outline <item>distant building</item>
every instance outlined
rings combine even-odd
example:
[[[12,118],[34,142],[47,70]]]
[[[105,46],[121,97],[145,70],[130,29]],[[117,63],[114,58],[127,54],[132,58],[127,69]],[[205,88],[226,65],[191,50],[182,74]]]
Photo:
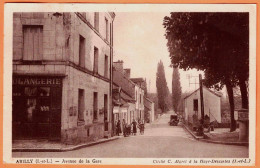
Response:
[[[134,117],[135,109],[135,103],[136,103],[134,94],[135,84],[127,78],[126,77],[122,72],[113,68],[113,116],[114,122],[120,120],[122,124],[123,119],[124,119],[126,123],[130,124],[132,121]],[[115,62],[114,65],[116,64]]]
[[[206,115],[210,118],[210,122],[216,121],[219,123],[221,123],[221,95],[218,94],[203,86],[204,109],[204,116],[206,116]],[[184,100],[184,116],[185,121],[191,124],[196,124],[193,122],[198,122],[201,118],[201,107],[200,94],[200,90],[198,89],[193,92],[185,97]]]
[[[13,139],[40,139],[57,140],[67,143],[76,143],[90,141],[112,135],[112,112],[111,108],[112,102],[112,78],[111,74],[112,66],[113,44],[113,21],[116,15],[112,12],[106,12],[102,13],[96,12],[91,13],[81,12],[62,13],[56,12],[32,13],[13,13],[13,103],[13,118],[12,123]]]
[[[136,111],[139,116],[138,117],[138,121],[139,119],[143,121],[144,119],[144,97],[145,81],[143,78],[131,78],[131,81],[135,83],[135,91],[136,107]]]
[[[121,101],[119,102],[124,103],[120,106],[115,104],[113,113],[114,113],[114,119],[115,121],[119,119],[121,120],[124,119],[130,124],[134,120],[138,121],[139,120],[144,120],[144,91],[143,87],[142,87],[137,84],[130,78],[130,74],[131,70],[129,69],[124,69],[123,66],[123,62],[124,61],[120,60],[113,63],[113,88],[121,88],[121,95],[120,93]]]

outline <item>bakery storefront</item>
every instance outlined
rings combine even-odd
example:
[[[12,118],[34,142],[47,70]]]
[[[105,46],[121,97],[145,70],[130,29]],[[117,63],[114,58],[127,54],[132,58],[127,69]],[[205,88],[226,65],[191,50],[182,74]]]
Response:
[[[12,122],[13,140],[20,139],[39,139],[60,140],[61,136],[61,117],[62,95],[62,76],[29,76],[13,75],[12,100]]]

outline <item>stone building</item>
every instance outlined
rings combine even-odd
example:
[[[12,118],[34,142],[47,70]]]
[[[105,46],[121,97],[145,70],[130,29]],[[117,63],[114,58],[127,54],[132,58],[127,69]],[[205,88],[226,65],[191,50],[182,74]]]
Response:
[[[135,91],[136,107],[136,111],[139,116],[138,117],[138,121],[139,119],[143,121],[144,119],[144,99],[145,95],[144,97],[145,92],[144,94],[145,86],[145,80],[142,78],[131,78],[131,81],[135,83]]]
[[[75,143],[91,141],[97,139],[110,136],[112,129],[112,87],[112,72],[111,74],[113,55],[113,21],[116,15],[112,12],[107,12],[101,13],[97,12],[89,13],[86,12],[56,13],[45,12],[47,13],[14,13],[13,18],[13,107],[12,115],[13,117],[12,123],[13,139],[38,139],[42,138],[50,140],[57,140],[66,143]]]
[[[121,105],[115,104],[114,105],[114,111],[113,109],[114,117],[115,121],[125,119],[125,120],[128,124],[132,123],[133,120],[137,121],[142,120],[144,120],[144,87],[139,84],[139,80],[135,81],[135,79],[130,78],[130,74],[131,70],[129,69],[124,69],[122,60],[119,60],[113,63],[113,87],[114,89],[119,88],[121,89],[120,96],[119,96],[122,104]],[[142,79],[142,81],[144,81],[142,77],[137,79]]]
[[[218,94],[203,86],[203,90],[204,110],[204,120],[206,115],[209,117],[209,121],[211,122],[216,121],[219,123],[221,123],[221,95]],[[196,125],[197,123],[201,118],[201,107],[200,94],[200,90],[198,89],[193,92],[185,97],[184,100],[184,120],[190,124]]]
[[[134,118],[135,120],[136,116],[139,116],[136,114],[135,103],[136,105],[135,94],[135,85],[130,79],[130,73],[130,69],[126,69],[129,73],[129,74],[126,74],[126,70],[124,68],[123,70],[123,61],[118,61],[113,63],[113,86],[114,92],[112,93],[117,93],[119,94],[113,94],[114,102],[121,102],[118,104],[119,103],[114,103],[113,105],[114,121],[118,121],[119,119],[122,123],[123,118],[127,124],[131,124]]]

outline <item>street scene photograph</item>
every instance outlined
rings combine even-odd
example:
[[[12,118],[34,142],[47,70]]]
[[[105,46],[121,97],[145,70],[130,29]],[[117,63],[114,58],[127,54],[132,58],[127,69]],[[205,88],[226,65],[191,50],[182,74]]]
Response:
[[[206,158],[215,159],[224,158],[231,159],[235,158],[245,159],[243,163],[250,163],[250,154],[255,136],[255,130],[252,126],[255,121],[255,97],[250,97],[256,93],[254,89],[250,90],[255,84],[255,72],[250,69],[255,67],[254,56],[250,51],[251,27],[250,12],[241,10],[223,11],[186,11],[168,10],[156,12],[152,11],[141,11],[102,10],[93,11],[86,8],[86,11],[70,12],[47,10],[37,12],[25,11],[12,12],[12,51],[10,55],[12,59],[11,84],[11,105],[10,110],[3,113],[10,113],[10,130],[11,158],[21,158],[17,163],[30,163],[30,161],[22,158],[157,158],[151,164],[160,164],[165,162],[158,158]],[[73,161],[61,159],[59,163],[69,163]],[[211,160],[206,163],[225,163]],[[40,163],[54,163],[52,159]],[[168,164],[175,164],[175,161],[168,161]],[[101,162],[97,160],[93,164]]]

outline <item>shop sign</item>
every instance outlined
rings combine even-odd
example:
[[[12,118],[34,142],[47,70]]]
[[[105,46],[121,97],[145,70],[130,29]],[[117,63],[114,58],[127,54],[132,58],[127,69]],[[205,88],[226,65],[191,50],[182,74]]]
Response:
[[[127,108],[122,108],[121,111],[123,113],[127,113]]]
[[[119,113],[119,107],[118,106],[114,106],[113,111],[114,115],[116,113]]]
[[[53,77],[15,77],[14,75],[13,80],[13,85],[60,85],[62,84],[62,80],[61,78]]]
[[[244,121],[248,121],[249,119],[249,114],[247,110],[235,110],[234,113],[234,118],[235,120]]]

